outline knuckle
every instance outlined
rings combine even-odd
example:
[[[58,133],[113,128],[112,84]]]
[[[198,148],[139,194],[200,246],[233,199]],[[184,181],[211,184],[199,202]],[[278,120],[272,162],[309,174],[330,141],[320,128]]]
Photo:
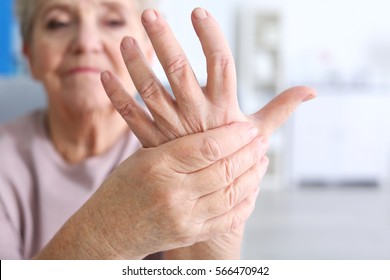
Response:
[[[208,138],[204,139],[200,150],[203,157],[212,162],[213,162],[221,158],[223,151],[222,147],[217,140],[212,137],[206,137]]]
[[[165,189],[158,192],[160,197],[162,197],[162,198],[164,202],[164,208],[171,213],[172,213],[172,218],[174,219],[177,215],[178,206],[180,205],[180,201],[182,201],[182,191],[176,188],[169,189],[165,188]],[[185,215],[187,211],[183,211],[182,210],[181,215]]]
[[[172,205],[172,199],[165,197],[163,202],[160,201],[160,209],[163,209],[164,213],[164,219],[163,223],[165,224],[168,229],[170,235],[179,238],[184,238],[190,235],[189,230],[191,229],[190,228],[187,217],[186,215],[178,211],[178,209]]]
[[[184,71],[188,66],[188,62],[186,56],[183,54],[181,53],[174,56],[167,60],[167,74],[170,75],[179,73]]]
[[[160,85],[158,81],[156,79],[152,78],[146,78],[139,86],[139,92],[142,97],[144,100],[149,99],[155,96],[160,93]]]
[[[227,184],[231,184],[235,179],[237,174],[238,168],[236,161],[235,161],[231,159],[225,159],[222,161],[223,167],[224,165],[225,177],[225,183]]]
[[[227,78],[231,75],[233,70],[235,69],[233,56],[231,54],[222,52],[223,51],[219,51],[214,53],[211,55],[211,63],[215,69],[218,73],[221,73],[223,78]]]
[[[176,238],[177,242],[183,246],[190,246],[197,242],[196,237],[190,236],[183,236]]]
[[[260,148],[256,146],[252,146],[247,151],[248,160],[249,160],[254,164],[261,161],[263,154],[261,152]]]
[[[234,61],[232,54],[221,51],[215,51],[211,56],[213,65],[217,67],[224,68],[233,65]]]
[[[230,227],[230,231],[236,230],[243,222],[241,218],[237,215],[233,215],[231,220]]]
[[[228,200],[227,201],[227,205],[228,209],[232,209],[240,200],[240,189],[237,185],[233,184],[229,186],[227,190],[227,196]]]
[[[259,162],[255,165],[254,169],[253,178],[254,178],[254,182],[257,182],[255,183],[260,184],[263,177],[265,173],[264,166],[263,168],[260,162]]]
[[[119,106],[118,106],[117,110],[122,117],[126,119],[132,118],[133,117],[135,113],[135,109],[134,105],[128,102],[127,102],[125,103],[124,103]]]
[[[170,233],[172,237],[173,235],[176,241],[177,242],[182,245],[190,245],[194,243],[196,239],[196,235],[195,231],[192,226],[186,219],[180,218],[177,217],[177,213],[175,213],[175,218],[172,217],[171,222],[169,226],[170,228]]]
[[[187,231],[188,229],[187,224],[183,219],[179,218],[175,217],[177,218],[173,218],[171,224],[171,228],[174,234],[174,235],[179,236],[187,236]]]

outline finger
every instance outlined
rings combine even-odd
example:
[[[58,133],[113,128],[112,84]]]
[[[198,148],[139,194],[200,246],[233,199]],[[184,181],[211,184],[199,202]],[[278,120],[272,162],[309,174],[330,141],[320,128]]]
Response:
[[[140,141],[144,147],[150,147],[155,145],[162,137],[158,132],[153,121],[150,117],[131,95],[126,90],[116,76],[108,71],[104,71],[101,76],[102,83],[107,95],[114,107],[126,122],[130,128]]]
[[[121,50],[124,61],[135,86],[145,103],[157,124],[169,124],[179,129],[181,128],[175,126],[180,123],[178,119],[179,117],[175,109],[174,101],[170,95],[162,85],[150,67],[141,50],[136,40],[131,37],[125,37],[122,41],[121,46]],[[174,139],[180,135],[173,135]]]
[[[220,216],[228,212],[245,199],[257,190],[263,177],[266,172],[268,165],[268,158],[264,156],[263,158],[254,165],[246,172],[227,187],[215,192],[200,198],[194,206],[193,213],[196,215],[196,219],[201,223],[206,221],[212,218]]]
[[[163,155],[169,167],[179,173],[191,173],[207,167],[220,160],[236,152],[251,142],[258,135],[258,130],[252,123],[235,123],[204,132],[183,137],[165,144],[165,148],[171,151]]]
[[[207,71],[208,75],[206,88],[207,96],[215,105],[223,107],[221,106],[232,104],[237,104],[236,85],[236,74],[233,56],[221,30],[217,23],[210,13],[201,8],[196,8],[192,14],[192,20],[194,28],[200,40],[207,63]]]
[[[253,194],[249,196],[238,204],[232,210],[227,213],[223,215],[209,220],[204,223],[203,224],[198,236],[199,241],[202,241],[229,233],[236,229],[245,223],[245,222],[250,216],[254,210],[258,191],[256,190]]]
[[[162,16],[156,10],[145,10],[142,16],[142,22],[154,48],[157,56],[166,74],[179,106],[189,113],[196,107],[198,108],[204,98],[203,93],[200,88],[197,80],[193,72],[186,55],[177,41],[170,28]]]
[[[189,199],[196,199],[213,193],[219,190],[223,189],[232,184],[243,174],[252,168],[256,163],[260,161],[263,156],[269,148],[269,143],[261,137],[257,137],[250,143],[235,153],[218,161],[210,166],[199,171],[188,175],[182,184],[184,188],[191,190]]]
[[[317,92],[313,89],[308,87],[294,87],[285,91],[276,97],[272,100],[264,107],[259,111],[251,116],[251,117],[258,126],[260,128],[261,134],[267,138],[272,135],[273,132],[283,124],[296,109],[301,103],[309,100],[315,98]]]

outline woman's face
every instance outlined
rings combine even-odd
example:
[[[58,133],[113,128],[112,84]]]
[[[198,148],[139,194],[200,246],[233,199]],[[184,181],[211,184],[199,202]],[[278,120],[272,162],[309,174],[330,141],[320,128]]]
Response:
[[[38,0],[40,5],[35,19],[31,43],[25,46],[25,52],[29,60],[32,74],[36,79],[42,81],[48,93],[50,105],[65,107],[72,110],[85,111],[112,108],[100,81],[100,75],[102,71],[109,70],[117,74],[131,93],[135,92],[134,86],[128,73],[120,52],[120,42],[124,36],[131,35],[137,39],[149,58],[152,56],[152,50],[144,32],[140,19],[140,12],[134,0]]]

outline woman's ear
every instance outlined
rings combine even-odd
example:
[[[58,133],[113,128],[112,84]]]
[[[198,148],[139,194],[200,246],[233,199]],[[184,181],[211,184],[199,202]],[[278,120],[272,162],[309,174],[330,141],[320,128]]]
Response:
[[[30,72],[33,78],[37,80],[37,78],[34,72],[33,61],[31,53],[31,48],[29,44],[25,43],[23,43],[23,46],[22,51],[24,56],[27,61],[29,66]]]
[[[23,55],[28,62],[31,68],[31,62],[30,59],[31,61],[30,57],[31,59],[30,52],[30,48],[28,44],[27,43],[23,43],[23,45],[22,49]]]

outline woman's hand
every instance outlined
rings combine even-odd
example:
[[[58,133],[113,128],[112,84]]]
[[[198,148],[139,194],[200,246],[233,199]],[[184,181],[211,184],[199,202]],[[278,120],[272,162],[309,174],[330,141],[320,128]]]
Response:
[[[312,89],[305,87],[297,87],[289,89],[273,99],[270,103],[253,115],[245,116],[240,110],[237,99],[236,75],[233,57],[221,31],[212,16],[205,10],[199,8],[194,10],[192,17],[193,25],[202,45],[204,53],[206,57],[208,78],[205,86],[201,88],[184,53],[164,19],[158,12],[150,10],[144,12],[142,20],[151,42],[167,76],[175,98],[174,99],[161,84],[151,69],[138,44],[133,38],[128,37],[123,40],[121,46],[122,55],[135,85],[150,112],[152,117],[136,102],[131,93],[126,91],[122,84],[112,73],[106,72],[102,74],[102,81],[108,95],[116,109],[126,121],[130,128],[140,140],[144,147],[154,147],[171,140],[187,135],[222,126],[237,121],[254,123],[258,128],[261,135],[267,138],[282,124],[301,103],[314,97],[316,92]],[[243,226],[227,235],[205,242],[196,244],[190,247],[168,252],[167,257],[173,258],[239,258]],[[258,186],[259,182],[255,179],[247,181],[249,187]],[[247,199],[254,202],[254,195],[248,194]]]
[[[239,227],[249,216],[254,206],[254,197],[258,187],[254,184],[248,188],[248,182],[260,182],[268,163],[264,155],[267,146],[258,135],[257,128],[247,123],[235,123],[205,132],[184,137],[153,148],[141,149],[122,163],[105,181],[99,189],[87,202],[65,225],[48,245],[36,258],[66,259],[140,259],[149,254],[186,246],[225,234]]]
[[[153,147],[179,137],[217,127],[237,121],[255,123],[263,136],[267,138],[282,124],[301,103],[314,97],[316,93],[313,89],[306,87],[296,87],[285,91],[275,98],[266,106],[253,115],[245,116],[241,111],[238,104],[235,67],[233,57],[221,31],[216,22],[208,12],[198,7],[192,14],[193,25],[202,45],[207,63],[208,80],[204,88],[200,86],[183,51],[165,20],[158,12],[151,10],[145,11],[142,18],[143,23],[157,55],[164,69],[175,97],[175,100],[161,84],[151,69],[135,39],[128,37],[123,40],[121,46],[122,54],[130,75],[137,89],[149,110],[153,119],[144,110],[113,74],[108,72],[103,73],[102,80],[108,96],[117,110],[127,122],[131,130],[137,135],[144,147]]]

